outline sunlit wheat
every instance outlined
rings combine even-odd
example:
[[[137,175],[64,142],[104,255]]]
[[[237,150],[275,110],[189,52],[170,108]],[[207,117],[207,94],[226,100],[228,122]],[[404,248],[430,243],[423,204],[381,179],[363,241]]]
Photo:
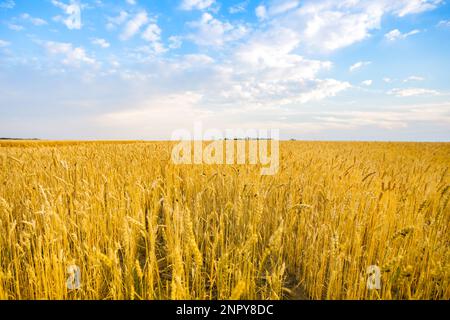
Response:
[[[280,169],[275,176],[260,176],[260,165],[175,165],[170,160],[172,142],[0,142],[0,299],[296,299],[299,288],[309,299],[450,299],[450,143],[281,142]],[[366,269],[372,265],[380,266],[381,273],[381,290],[368,290]],[[67,269],[79,266],[81,286],[67,288]]]

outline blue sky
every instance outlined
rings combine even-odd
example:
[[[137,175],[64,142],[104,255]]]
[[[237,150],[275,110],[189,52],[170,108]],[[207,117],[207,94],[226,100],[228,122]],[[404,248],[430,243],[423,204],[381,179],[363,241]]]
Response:
[[[373,140],[450,141],[450,5],[442,0],[247,0],[228,1],[210,0],[116,0],[57,0],[0,0],[0,137],[33,137],[51,139],[169,139],[173,131],[182,128],[192,130],[195,122],[200,121],[204,128],[231,129],[280,129],[281,137],[314,140]]]

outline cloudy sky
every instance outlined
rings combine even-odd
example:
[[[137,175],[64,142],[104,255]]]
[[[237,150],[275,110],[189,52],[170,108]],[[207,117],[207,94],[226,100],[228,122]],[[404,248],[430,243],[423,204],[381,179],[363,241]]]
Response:
[[[201,121],[204,128],[280,129],[282,138],[341,140],[393,140],[450,141],[450,4],[440,0],[246,0],[229,1],[209,0],[38,0],[0,0],[0,137],[32,137],[52,139],[167,139],[175,129],[192,129],[195,121]]]

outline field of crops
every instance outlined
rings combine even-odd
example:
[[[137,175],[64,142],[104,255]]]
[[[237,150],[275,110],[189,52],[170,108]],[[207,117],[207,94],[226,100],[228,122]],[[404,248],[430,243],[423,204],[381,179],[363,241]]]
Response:
[[[450,299],[450,143],[287,142],[280,142],[280,169],[275,176],[260,176],[260,165],[174,165],[170,159],[173,142],[20,142],[8,141],[0,144],[0,299]],[[367,290],[367,267],[371,265],[379,266],[381,273],[381,289]],[[72,265],[80,266],[81,288],[74,290],[67,289],[67,268]]]

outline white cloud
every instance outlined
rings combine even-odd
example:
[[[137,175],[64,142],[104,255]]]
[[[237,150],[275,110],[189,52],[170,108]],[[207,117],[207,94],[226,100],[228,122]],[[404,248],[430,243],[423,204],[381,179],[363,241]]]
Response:
[[[349,67],[349,71],[352,72],[357,70],[363,67],[371,64],[371,61],[360,61],[355,63]]]
[[[393,9],[394,12],[400,17],[410,14],[416,14],[435,9],[439,5],[444,2],[442,0],[398,0],[394,1],[389,1],[388,7]]]
[[[300,94],[298,99],[294,99],[294,101],[298,101],[300,103],[306,103],[312,101],[319,101],[329,97],[334,97],[340,92],[345,90],[351,88],[351,85],[347,82],[343,82],[333,79],[327,79],[323,80],[316,80],[316,87],[309,92],[301,93]]]
[[[215,100],[233,107],[238,105],[247,106],[271,107],[283,105],[298,104],[325,99],[351,87],[349,83],[330,79],[321,80],[316,78],[318,73],[331,67],[331,63],[327,61],[310,60],[293,53],[300,42],[298,35],[291,30],[284,28],[278,28],[254,33],[248,41],[237,47],[229,63],[220,69],[220,77],[217,83],[220,84],[219,93]]]
[[[255,9],[255,13],[257,17],[261,20],[265,20],[268,16],[266,7],[264,5],[260,5]]]
[[[298,0],[272,0],[265,4],[261,4],[256,7],[255,12],[256,16],[261,20],[263,20],[274,17],[292,10],[298,8],[300,1]]]
[[[395,29],[385,34],[386,39],[390,41],[393,41],[401,39],[406,39],[406,38],[415,34],[417,34],[421,31],[417,29],[415,29],[406,33],[402,33],[397,29]]]
[[[450,20],[441,20],[438,24],[439,27],[450,27]]]
[[[351,0],[339,5],[340,2],[330,2],[322,1],[314,2],[310,1],[299,9],[294,11],[288,15],[291,24],[300,30],[306,40],[309,47],[316,48],[327,51],[333,51],[363,40],[370,36],[370,31],[379,28],[384,11],[377,2],[365,3],[367,2],[357,3]]]
[[[275,29],[270,29],[264,32],[255,32],[250,40],[237,49],[236,54],[239,60],[249,65],[262,68],[271,67],[283,67],[283,68],[295,66],[296,62],[303,62],[303,57],[290,53],[300,44],[300,39],[297,33],[289,29],[283,28],[277,28]]]
[[[450,103],[445,103],[441,104],[435,104],[413,105],[385,107],[385,108],[372,111],[354,111],[324,112],[318,113],[316,118],[321,121],[324,125],[328,124],[339,123],[345,124],[350,128],[359,128],[367,126],[372,126],[392,130],[407,127],[414,123],[423,122],[446,124],[450,124]]]
[[[15,1],[11,0],[8,0],[0,2],[0,8],[5,9],[13,9],[15,6]]]
[[[373,80],[365,80],[361,82],[361,84],[367,86],[371,86],[373,82]]]
[[[146,11],[142,11],[138,13],[127,22],[122,33],[121,32],[120,39],[123,40],[127,40],[134,36],[135,34],[139,32],[142,27],[149,21],[148,16]]]
[[[264,109],[275,109],[281,106],[295,106],[332,97],[352,87],[348,82],[331,79],[318,79],[318,73],[331,69],[331,61],[310,60],[294,53],[300,41],[299,35],[290,29],[282,28],[274,29],[270,28],[264,31],[260,30],[252,33],[245,41],[233,44],[233,50],[225,57],[218,56],[216,60],[204,54],[194,54],[168,58],[166,57],[150,58],[152,47],[142,47],[135,51],[129,61],[145,61],[147,67],[154,69],[132,70],[123,74],[127,80],[136,79],[144,86],[151,79],[152,75],[158,75],[156,82],[149,86],[158,90],[159,85],[163,88],[164,94],[170,94],[170,87],[190,91],[202,96],[201,107],[208,111],[215,110],[220,113],[226,112],[247,110],[247,114]]]
[[[120,11],[119,15],[115,17],[107,17],[107,19],[108,23],[107,23],[106,27],[108,30],[112,30],[121,25],[126,21],[129,15],[127,12],[122,10],[123,11]]]
[[[137,3],[137,1],[135,0],[126,0],[126,3],[130,5],[136,5]]]
[[[82,63],[93,65],[96,63],[95,59],[91,58],[86,54],[85,50],[81,47],[75,47],[70,43],[66,43],[49,41],[44,43],[44,46],[49,54],[54,55],[61,55],[64,57],[62,61],[63,64],[76,67],[80,67]]]
[[[181,47],[182,45],[182,37],[178,36],[171,36],[168,38],[169,42],[169,48],[172,49],[177,49]]]
[[[388,90],[388,94],[397,96],[398,97],[409,97],[413,96],[430,95],[437,95],[441,94],[438,91],[430,89],[420,88],[395,88],[389,91]]]
[[[54,17],[54,21],[59,21],[65,24],[68,29],[82,29],[81,16],[81,3],[77,0],[70,0],[70,4],[66,4],[60,1],[56,0],[52,0],[52,4],[57,7],[63,10],[67,17],[65,18],[58,16]]]
[[[23,26],[12,23],[8,23],[7,26],[10,30],[16,31],[20,31],[26,29]]]
[[[152,136],[161,135],[161,131],[169,138],[172,131],[193,123],[204,117],[208,113],[200,108],[200,104],[202,99],[202,95],[192,92],[186,91],[164,95],[155,95],[139,103],[137,107],[130,109],[111,112],[101,115],[96,120],[98,125],[115,128],[115,130],[119,130],[123,128],[127,129],[131,127],[140,128],[141,134],[145,134]]]
[[[214,64],[215,60],[209,56],[204,54],[188,54],[184,56],[183,67],[188,69],[189,68],[194,68],[198,67],[202,65],[209,65]]]
[[[299,105],[332,97],[352,87],[348,82],[331,79],[319,79],[318,74],[331,68],[331,61],[309,60],[298,54],[294,53],[301,41],[299,34],[288,28],[275,28],[271,27],[266,30],[256,30],[248,34],[244,41],[233,43],[233,50],[225,57],[220,57],[216,60],[203,54],[187,55],[175,58],[148,58],[151,54],[151,47],[143,47],[133,53],[133,59],[146,62],[150,66],[158,65],[157,69],[152,71],[132,72],[126,74],[127,79],[140,79],[142,84],[151,74],[158,74],[158,85],[163,83],[200,94],[203,98],[202,106],[208,110],[217,109],[219,113],[224,110],[251,109],[255,111],[261,108],[278,108],[284,105]],[[204,33],[209,32],[205,37],[198,37],[201,31],[187,37],[203,45],[221,46],[230,40],[230,35],[236,27],[226,22],[218,21],[219,28],[209,26],[216,19],[209,14],[204,13],[201,20],[189,25],[199,31],[200,26],[206,25]],[[210,39],[211,33],[214,37]]]
[[[186,10],[194,10],[192,9],[202,10],[208,8],[213,4],[214,4],[215,0],[183,0],[181,4],[181,9]]]
[[[25,13],[21,15],[21,18],[24,20],[31,22],[33,25],[38,26],[46,25],[47,23],[46,21],[40,18],[35,18],[30,15],[31,14]]]
[[[384,77],[383,80],[385,83],[391,83],[392,81],[392,79],[388,77]]]
[[[150,46],[151,50],[154,54],[160,54],[166,51],[168,51],[167,50],[161,42],[161,30],[159,26],[155,23],[150,23],[142,34],[141,37],[145,40],[149,42],[150,42]]]
[[[228,22],[223,22],[215,18],[210,13],[203,13],[201,19],[198,21],[189,22],[187,26],[196,29],[196,33],[188,35],[187,38],[188,38],[197,44],[203,46],[221,46],[230,41],[234,41],[242,38],[249,30],[243,25],[233,25]]]
[[[167,51],[167,50],[161,42],[157,41],[151,43],[151,47],[155,55],[156,54],[161,54]]]
[[[183,128],[190,129],[195,121],[202,121],[210,127],[221,128],[231,128],[236,127],[241,129],[246,128],[270,127],[279,128],[292,128],[289,123],[277,121],[284,112],[277,107],[252,106],[238,107],[231,106],[219,111],[204,107],[211,102],[207,94],[198,93],[187,90],[182,92],[162,95],[155,95],[139,103],[136,108],[109,112],[98,117],[97,124],[101,126],[105,126],[120,130],[139,127],[140,131],[144,130],[145,134],[154,136],[163,132],[169,136],[173,130]],[[335,94],[340,91],[342,86],[348,86],[348,84],[342,84],[334,80],[321,80],[316,89],[296,96],[297,103],[306,103],[316,101]],[[318,123],[311,124],[294,124],[295,129],[304,128],[309,132],[317,127]]]
[[[95,38],[93,39],[92,39],[91,43],[95,45],[99,46],[103,48],[107,48],[110,47],[110,43],[104,39],[100,38]]]
[[[149,64],[155,61],[155,57],[167,51],[163,44],[159,41],[155,41],[149,42],[143,45],[135,47],[128,49],[127,59],[135,63],[142,64]],[[135,73],[138,77],[146,78],[148,76],[145,72],[143,73],[138,70],[134,71],[135,70],[130,70],[131,73]]]
[[[356,42],[366,39],[369,35],[368,30],[369,30],[378,26],[378,18],[373,18],[369,16],[361,15],[346,15],[341,13],[331,12],[333,13],[324,14],[323,17],[318,17],[314,18],[308,22],[305,32],[306,37],[314,44],[316,38],[321,43],[317,44],[327,50],[334,50],[351,45]],[[336,30],[335,32],[331,31],[334,29]]]
[[[241,2],[231,6],[228,11],[229,11],[230,14],[235,14],[239,13],[244,12],[247,10],[247,7],[249,3],[249,0],[247,0],[242,2]]]
[[[380,29],[383,16],[392,15],[402,16],[434,9],[442,1],[412,0],[399,0],[395,1],[387,0],[350,0],[342,1],[320,0],[304,0],[298,8],[295,1],[272,1],[282,9],[271,9],[271,2],[267,5],[261,5],[258,16],[263,19],[271,19],[274,24],[292,29],[302,36],[304,46],[312,50],[331,51],[346,47],[355,43],[369,38],[374,30]],[[282,14],[274,15],[280,11]]]
[[[297,8],[300,2],[299,0],[272,0],[268,8],[268,14],[271,16],[284,13],[293,9]]]
[[[3,40],[0,39],[0,48],[2,47],[6,47],[10,45],[10,42]]]
[[[423,81],[426,79],[420,76],[418,76],[412,75],[414,76],[410,76],[403,80],[403,82],[419,81]]]
[[[152,42],[159,41],[161,37],[161,30],[157,24],[156,23],[152,23],[148,25],[146,29],[142,34],[142,38],[150,42]]]

